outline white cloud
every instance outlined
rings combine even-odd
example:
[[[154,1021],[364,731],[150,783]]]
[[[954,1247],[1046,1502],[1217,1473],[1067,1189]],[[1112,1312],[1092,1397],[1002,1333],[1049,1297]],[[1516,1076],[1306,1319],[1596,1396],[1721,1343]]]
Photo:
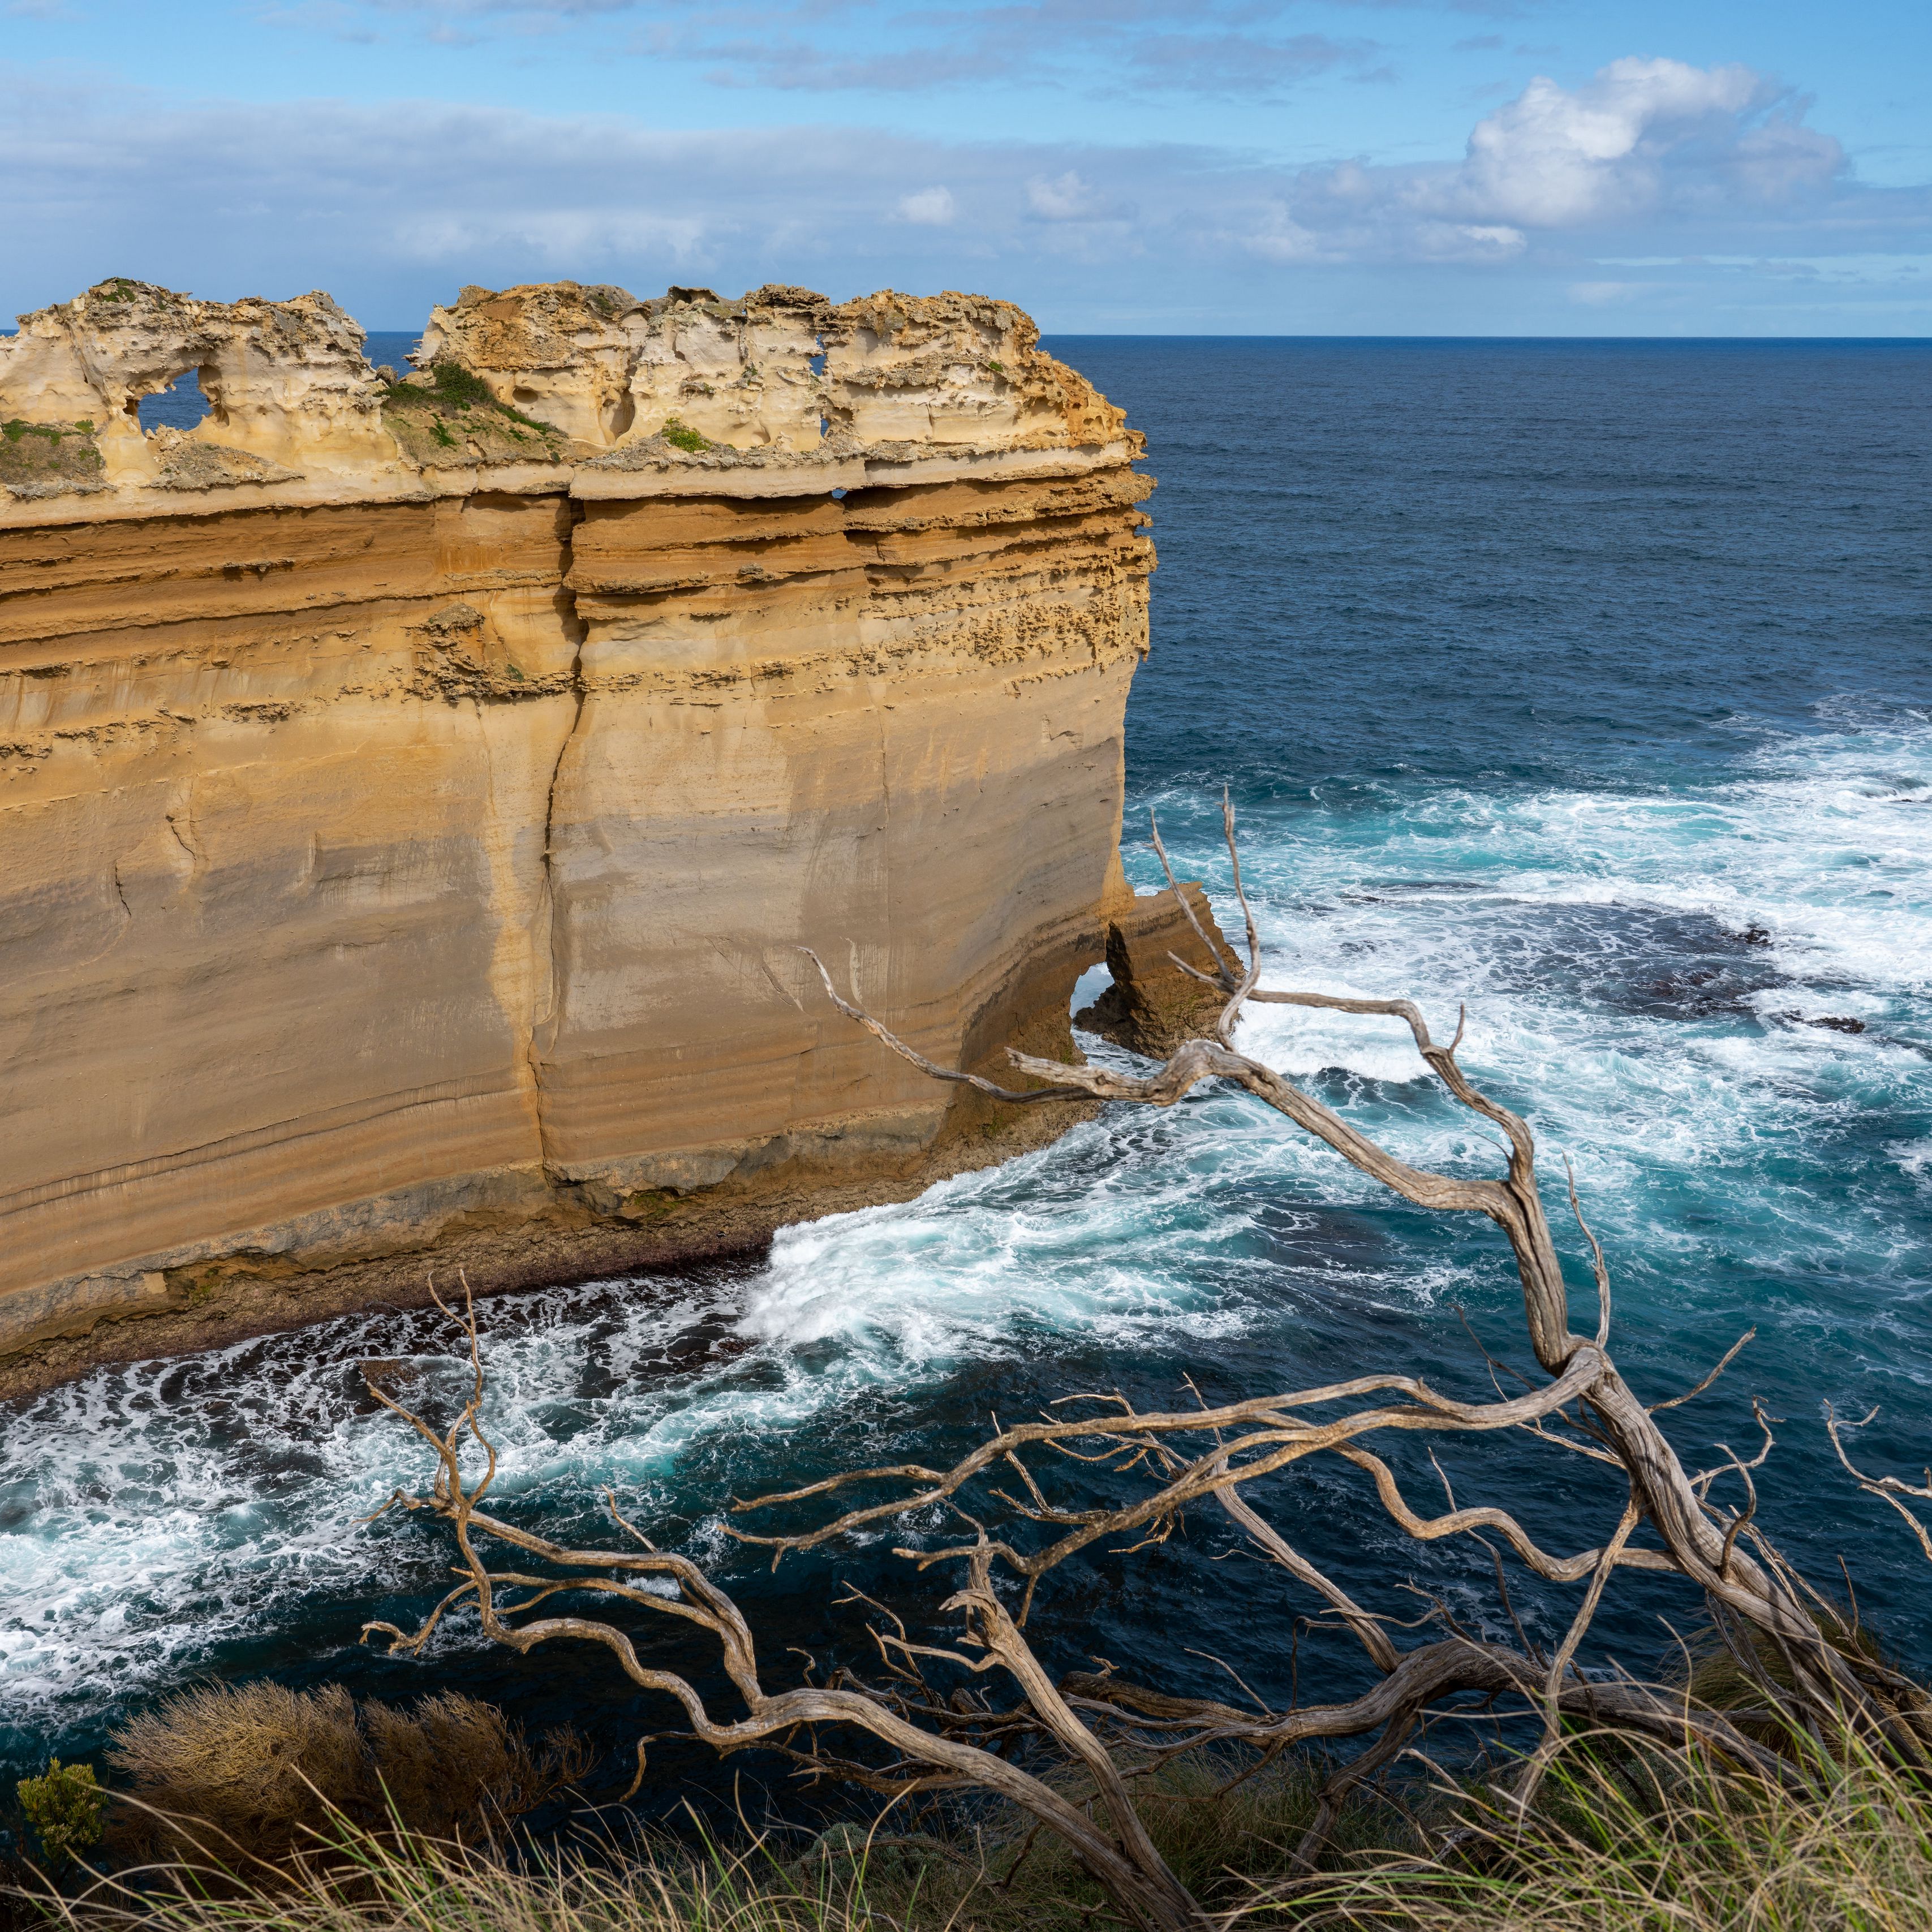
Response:
[[[392,229],[388,239],[400,254],[431,262],[456,262],[510,247],[553,264],[559,277],[569,274],[573,265],[619,256],[658,257],[682,265],[700,258],[707,232],[703,220],[663,218],[604,208],[548,206],[542,208],[403,218]]]
[[[1630,58],[1612,62],[1582,86],[1568,90],[1544,76],[1475,126],[1460,162],[1384,166],[1354,161],[1299,170],[1244,238],[1250,251],[1267,260],[1505,262],[1530,253],[1535,239],[1610,227],[1697,220],[1745,224],[1766,215],[1798,216],[1843,184],[1847,160],[1836,140],[1804,127],[1784,92],[1760,74],[1737,64],[1702,69],[1670,60]]]
[[[954,199],[948,188],[937,186],[902,196],[896,204],[900,220],[917,225],[946,227],[954,221],[956,210]]]
[[[1621,61],[1574,88],[1542,79],[1479,122],[1462,158],[1436,163],[1276,167],[1204,147],[985,140],[961,144],[874,129],[818,126],[664,132],[620,116],[560,116],[433,103],[177,103],[142,91],[0,73],[10,110],[0,124],[0,166],[9,183],[9,292],[22,307],[62,299],[109,273],[130,274],[214,297],[328,288],[374,326],[406,324],[466,280],[491,286],[574,275],[652,292],[675,280],[733,291],[769,280],[802,283],[839,297],[878,287],[977,287],[1100,326],[1284,327],[1318,287],[1380,288],[1407,326],[1450,326],[1438,291],[1493,286],[1486,318],[1521,317],[1508,290],[1539,278],[1558,317],[1590,298],[1564,293],[1646,259],[1694,264],[1928,254],[1932,190],[1862,187],[1832,137],[1808,128],[1792,100],[1744,69]],[[1686,274],[1738,286],[1738,270],[1712,266]]]
[[[1420,225],[1415,233],[1416,251],[1426,259],[1498,262],[1508,260],[1521,254],[1527,246],[1527,238],[1521,230],[1502,224],[1430,222]]]
[[[1590,307],[1606,307],[1630,302],[1643,295],[1652,285],[1620,280],[1586,280],[1570,284],[1566,293],[1573,303]]]
[[[1027,184],[1027,202],[1031,212],[1045,220],[1060,220],[1082,219],[1089,213],[1094,199],[1090,187],[1076,171],[1069,170],[1051,180],[1036,175]]]
[[[1472,212],[1534,228],[1580,227],[1643,216],[1701,178],[1724,182],[1756,200],[1776,203],[1823,185],[1845,165],[1839,143],[1786,120],[1761,119],[1780,99],[1778,88],[1741,64],[1700,69],[1672,59],[1629,58],[1611,62],[1582,87],[1568,91],[1544,76],[1533,79],[1520,97],[1480,123],[1470,136],[1466,160],[1437,190],[1443,200]]]
[[[879,0],[279,0],[269,16],[287,25],[311,25],[320,9],[352,13],[366,22],[436,40],[454,33],[465,45],[479,37],[587,37],[623,16],[629,46],[658,64],[683,63],[710,86],[875,95],[951,90],[991,82],[1030,90],[1252,99],[1277,98],[1314,76],[1339,70],[1362,78],[1386,77],[1383,49],[1371,41],[1282,32],[1289,10],[1258,0],[946,0],[948,4],[880,4]],[[1456,10],[1516,10],[1522,0],[1439,0]]]

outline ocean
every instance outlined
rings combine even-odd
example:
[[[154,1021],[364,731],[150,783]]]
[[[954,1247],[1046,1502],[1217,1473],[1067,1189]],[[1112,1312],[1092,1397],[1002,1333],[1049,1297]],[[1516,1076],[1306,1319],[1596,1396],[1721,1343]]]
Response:
[[[1466,1004],[1471,1076],[1530,1120],[1582,1320],[1588,1268],[1559,1190],[1565,1155],[1615,1279],[1614,1353],[1647,1401],[1688,1390],[1747,1329],[1756,1336],[1716,1388],[1672,1414],[1672,1438],[1693,1465],[1758,1447],[1753,1397],[1775,1419],[1759,1521],[1822,1587],[1850,1573],[1862,1615],[1912,1666],[1932,1671],[1932,1571],[1895,1516],[1855,1488],[1830,1456],[1820,1405],[1876,1418],[1858,1440],[1867,1466],[1910,1475],[1932,1456],[1932,346],[1926,344],[1052,339],[1148,435],[1156,548],[1153,647],[1129,706],[1127,870],[1154,886],[1148,814],[1232,922],[1218,797],[1230,788],[1273,984],[1418,999],[1442,1035]],[[760,1630],[771,1683],[796,1682],[793,1648],[862,1661],[862,1618],[836,1598],[852,1582],[938,1628],[943,1578],[915,1578],[884,1538],[770,1569],[722,1534],[726,1501],[862,1463],[942,1461],[1058,1396],[1106,1388],[1166,1406],[1395,1368],[1478,1399],[1490,1390],[1483,1348],[1528,1369],[1516,1281],[1492,1230],[1407,1208],[1244,1095],[1207,1089],[1169,1112],[1112,1108],[1045,1150],[891,1206],[783,1230],[764,1262],[487,1304],[486,1347],[505,1506],[557,1534],[595,1535],[605,1484],[658,1540],[714,1564]],[[446,1324],[382,1312],[200,1357],[104,1371],[0,1414],[0,1755],[13,1767],[92,1753],[126,1713],[197,1678],[265,1675],[398,1699],[454,1684],[500,1700],[533,1726],[572,1717],[610,1754],[595,1795],[628,1782],[631,1738],[677,1722],[586,1652],[508,1657],[455,1628],[415,1664],[356,1647],[365,1618],[408,1619],[445,1587],[444,1535],[417,1518],[364,1519],[423,1459],[360,1388],[358,1360],[412,1358],[432,1388],[456,1374]],[[1096,1552],[1049,1580],[1033,1628],[1057,1667],[1100,1657],[1178,1690],[1226,1687],[1216,1657],[1270,1699],[1360,1688],[1352,1646],[1297,1620],[1318,1607],[1205,1517],[1155,1550]],[[1394,1534],[1354,1472],[1301,1464],[1256,1496],[1293,1539],[1377,1608],[1412,1618],[1434,1600],[1471,1628],[1560,1634],[1572,1602],[1511,1568],[1505,1607],[1486,1552]],[[1420,1072],[1398,1022],[1265,1007],[1240,1040],[1412,1160],[1473,1173],[1500,1168],[1492,1144]],[[1616,1521],[1622,1495],[1603,1471],[1522,1440],[1484,1437],[1439,1452],[1457,1496],[1512,1507],[1553,1547],[1587,1547]],[[1688,1589],[1623,1578],[1598,1620],[1592,1657],[1654,1670],[1699,1612]],[[668,1746],[642,1802],[723,1786],[707,1753]]]

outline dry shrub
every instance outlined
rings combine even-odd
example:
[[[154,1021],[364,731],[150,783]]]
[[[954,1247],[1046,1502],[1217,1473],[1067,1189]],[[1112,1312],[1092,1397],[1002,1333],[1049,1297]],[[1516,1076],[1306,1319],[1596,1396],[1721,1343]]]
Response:
[[[108,1760],[128,1780],[138,1806],[124,1808],[118,1834],[123,1850],[178,1853],[190,1844],[225,1863],[238,1856],[279,1862],[330,1835],[344,1819],[364,1832],[403,1828],[435,1838],[472,1842],[494,1836],[507,1821],[538,1805],[589,1768],[586,1751],[573,1732],[551,1732],[533,1752],[518,1727],[494,1707],[454,1692],[432,1696],[407,1712],[371,1700],[359,1706],[340,1684],[304,1693],[262,1682],[244,1686],[206,1684],[134,1718],[116,1734]]]
[[[542,1751],[532,1755],[519,1731],[496,1708],[460,1694],[445,1692],[424,1700],[408,1714],[374,1700],[362,1707],[363,1726],[381,1782],[396,1813],[413,1829],[438,1838],[460,1839],[475,1834],[472,1826],[512,1817],[532,1808],[589,1768],[587,1754],[574,1738],[550,1733]]]

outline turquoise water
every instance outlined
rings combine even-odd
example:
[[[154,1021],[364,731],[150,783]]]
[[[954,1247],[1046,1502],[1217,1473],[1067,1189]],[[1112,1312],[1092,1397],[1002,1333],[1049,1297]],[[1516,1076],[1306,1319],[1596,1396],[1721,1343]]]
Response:
[[[1676,1415],[1684,1454],[1753,1442],[1751,1395],[1780,1418],[1762,1520],[1821,1581],[1850,1562],[1864,1612],[1921,1668],[1932,1668],[1932,1574],[1882,1507],[1855,1492],[1829,1460],[1818,1404],[1881,1412],[1862,1445],[1871,1464],[1909,1473],[1932,1454],[1932,358],[1923,346],[1059,343],[1056,344],[1148,430],[1156,475],[1155,644],[1130,707],[1129,872],[1151,886],[1145,812],[1229,916],[1214,793],[1232,784],[1274,982],[1418,999],[1442,1030],[1468,1003],[1465,1065],[1535,1126],[1550,1176],[1567,1153],[1616,1276],[1618,1359],[1647,1399],[1687,1388],[1748,1326],[1758,1336],[1718,1389]],[[531,1522],[587,1528],[605,1482],[658,1537],[714,1562],[750,1607],[781,1683],[789,1646],[852,1655],[858,1627],[831,1602],[840,1577],[918,1606],[944,1592],[900,1575],[884,1540],[767,1574],[721,1534],[724,1501],[851,1463],[950,1456],[1002,1417],[1095,1386],[1163,1403],[1286,1388],[1374,1364],[1422,1371],[1468,1394],[1488,1386],[1470,1333],[1528,1366],[1508,1251],[1491,1233],[1396,1202],[1245,1096],[1210,1090],[1166,1114],[1115,1109],[1040,1154],[890,1207],[784,1231],[762,1264],[494,1303],[488,1344],[505,1493]],[[0,1468],[0,1743],[13,1760],[93,1749],[117,1714],[200,1675],[269,1673],[398,1696],[458,1681],[541,1723],[569,1712],[610,1745],[674,1720],[583,1657],[520,1662],[454,1630],[419,1665],[353,1648],[366,1616],[398,1616],[440,1592],[446,1552],[428,1525],[359,1520],[420,1462],[353,1371],[365,1356],[413,1358],[431,1396],[457,1372],[431,1317],[380,1313],[198,1358],[104,1372],[6,1412]],[[1070,1569],[1045,1594],[1038,1632],[1055,1662],[1160,1657],[1168,1683],[1210,1682],[1210,1648],[1268,1695],[1354,1683],[1354,1658],[1319,1632],[1290,1647],[1298,1599],[1205,1522],[1160,1550]],[[1475,1172],[1499,1164],[1481,1130],[1424,1081],[1395,1023],[1260,1009],[1242,1040],[1415,1160]],[[1262,1499],[1298,1542],[1383,1609],[1412,1615],[1414,1582],[1482,1627],[1508,1628],[1484,1554],[1413,1546],[1378,1528],[1352,1472],[1300,1468]],[[1622,1499],[1590,1466],[1490,1439],[1443,1455],[1459,1495],[1504,1502],[1562,1547],[1595,1540]],[[1646,1668],[1696,1612],[1686,1593],[1639,1579],[1599,1621],[1600,1653]],[[1512,1574],[1516,1609],[1535,1632],[1562,1628],[1569,1601]],[[1582,1310],[1587,1276],[1573,1226],[1558,1217]],[[656,1795],[704,1762],[668,1750]]]

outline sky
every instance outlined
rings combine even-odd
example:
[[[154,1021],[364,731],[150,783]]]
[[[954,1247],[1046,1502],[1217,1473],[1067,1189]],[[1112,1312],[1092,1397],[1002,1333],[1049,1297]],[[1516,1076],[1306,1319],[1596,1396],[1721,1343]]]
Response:
[[[0,0],[0,313],[28,310],[120,274],[220,299],[327,290],[370,329],[412,329],[460,287],[572,278],[655,294],[675,284],[734,293],[768,281],[802,284],[839,298],[878,288],[966,288],[1017,301],[1052,333],[1916,337],[1932,332],[1932,2],[1916,0]]]

